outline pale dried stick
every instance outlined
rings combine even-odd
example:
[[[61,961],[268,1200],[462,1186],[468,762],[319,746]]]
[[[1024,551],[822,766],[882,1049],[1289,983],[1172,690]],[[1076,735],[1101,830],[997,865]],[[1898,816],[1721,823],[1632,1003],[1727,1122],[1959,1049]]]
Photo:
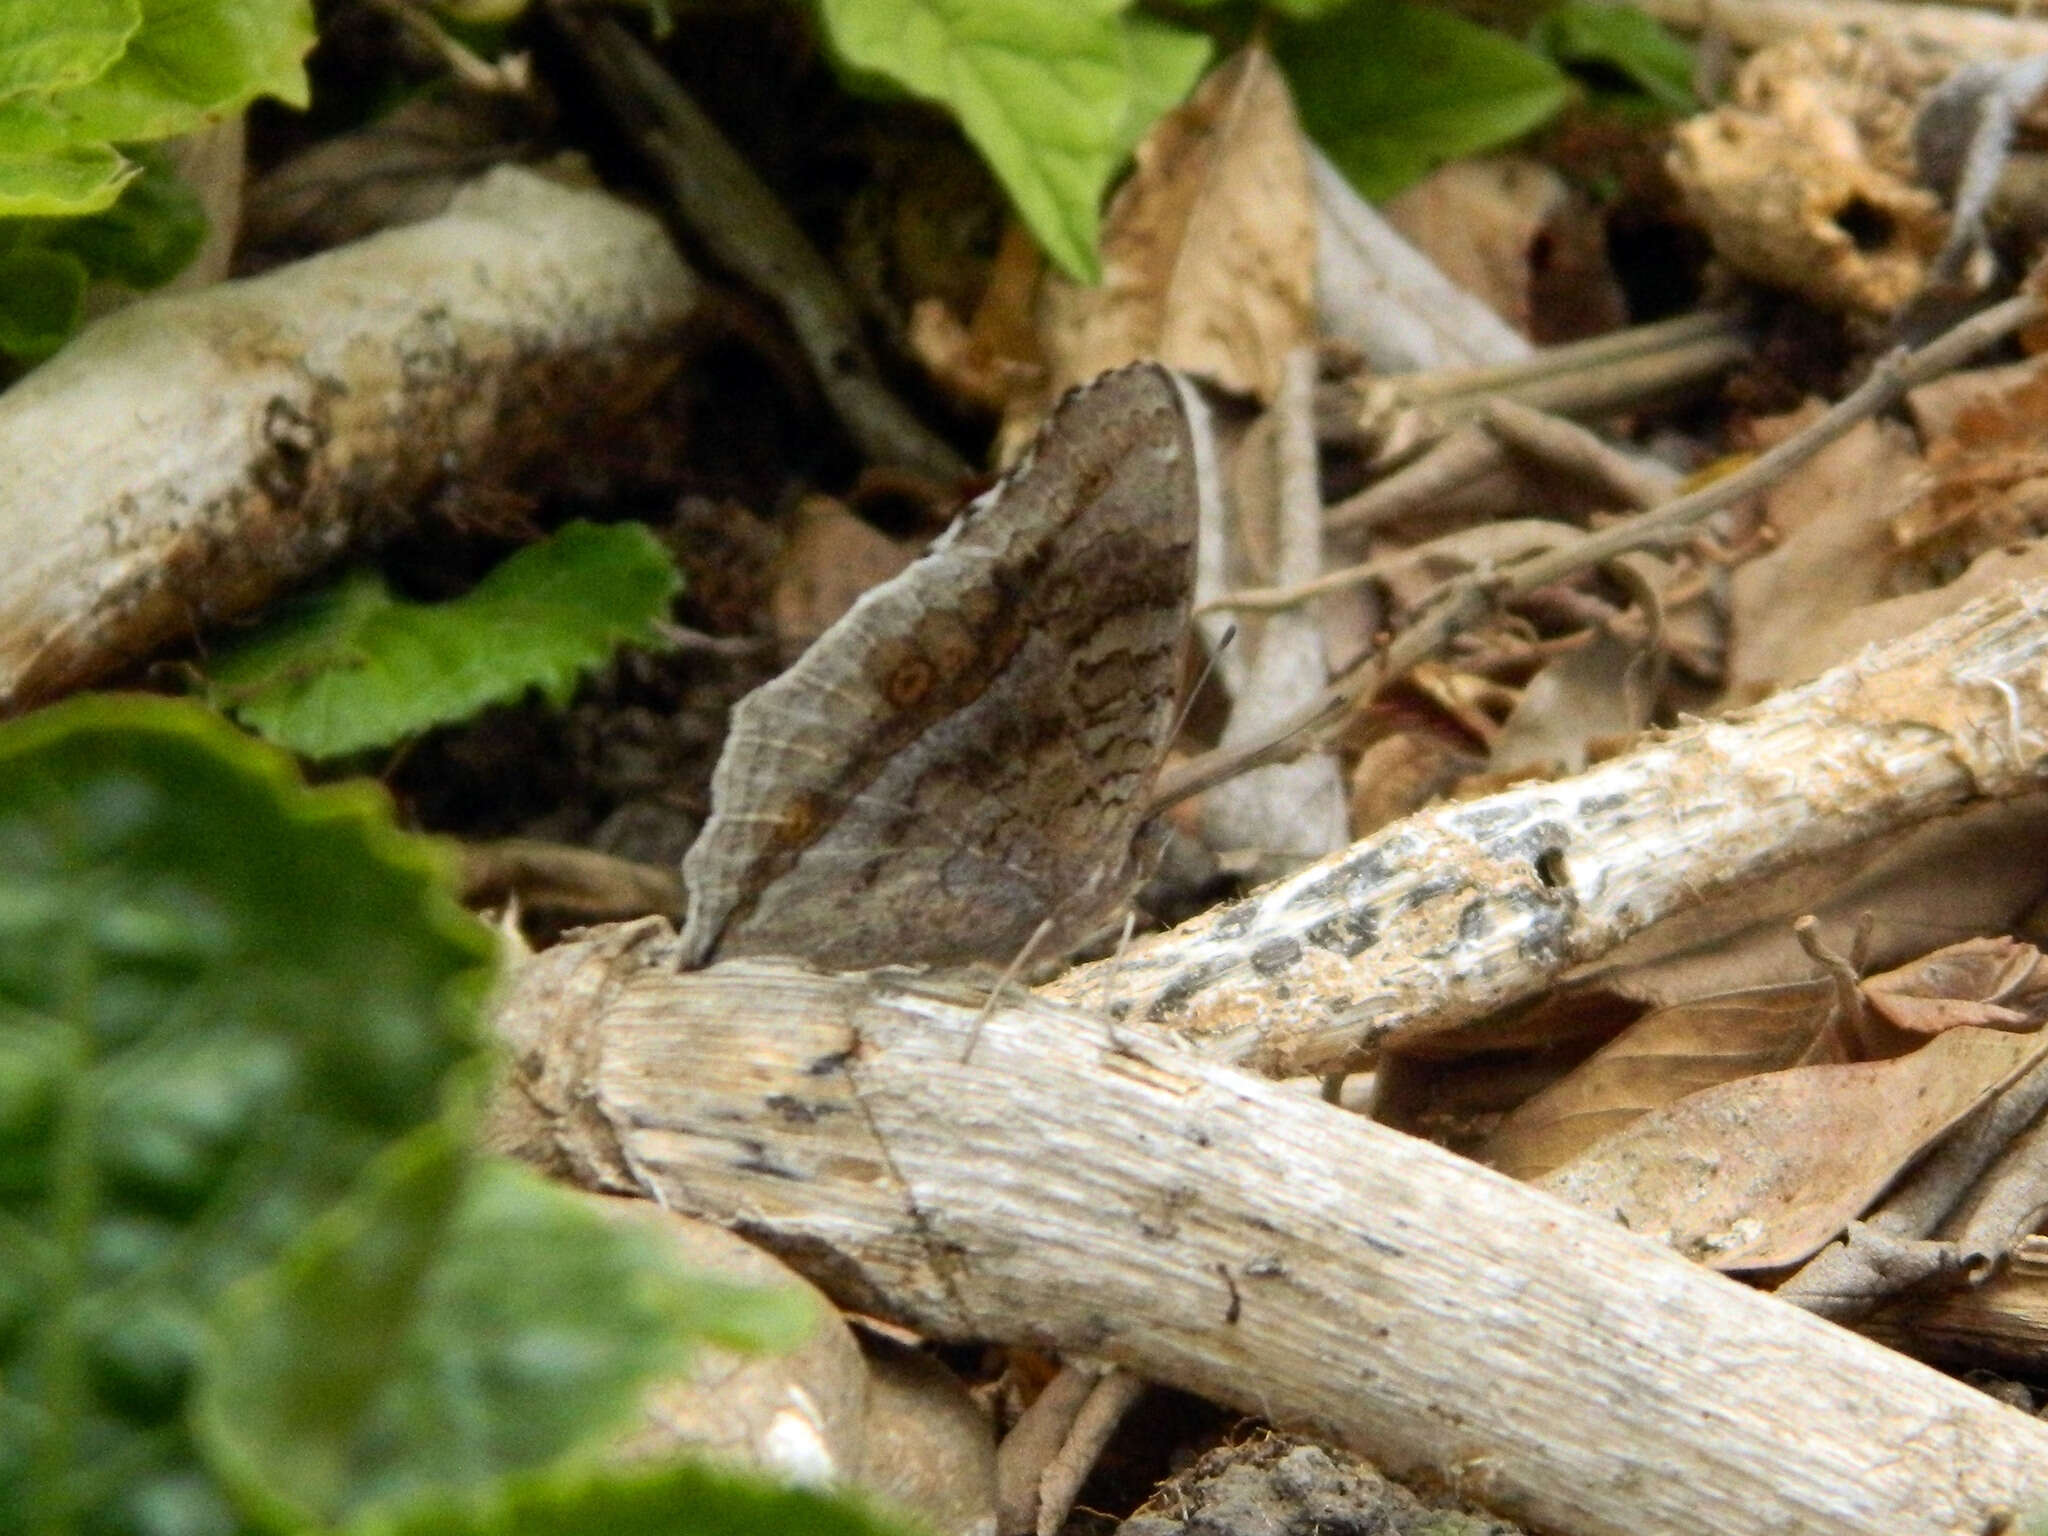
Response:
[[[1162,777],[1154,802],[1166,806],[1254,766],[1307,751],[1317,730],[1340,721],[1359,697],[1433,654],[1453,635],[1494,611],[1503,598],[1527,593],[1601,565],[1625,552],[1668,547],[1703,519],[1771,485],[1863,421],[1892,406],[1910,390],[1948,372],[2042,316],[2044,307],[2040,299],[2024,293],[1971,317],[1915,351],[1894,353],[1880,360],[1857,388],[1807,427],[1734,472],[1648,512],[1596,531],[1566,548],[1537,555],[1509,567],[1449,584],[1416,622],[1396,636],[1384,652],[1367,653],[1342,672],[1314,704],[1298,712],[1260,742],[1204,754]]]
[[[852,1306],[947,1340],[1002,1340],[1077,1352],[1240,1409],[1327,1433],[1399,1472],[1469,1468],[1474,1497],[1544,1528],[1594,1536],[1670,1531],[1798,1531],[1804,1536],[1945,1536],[1983,1530],[1998,1509],[2048,1504],[2048,1427],[1853,1334],[1688,1264],[1672,1252],[1431,1145],[1129,1029],[1122,1050],[1104,1050],[1099,1019],[1037,1000],[998,1009],[970,1066],[960,1050],[983,999],[970,988],[896,975],[824,978],[797,965],[742,961],[679,977],[664,951],[608,960],[599,941],[557,947],[519,971],[501,1016],[524,1152],[579,1180],[628,1187],[743,1230]]]
[[[603,99],[666,188],[679,216],[718,262],[779,305],[810,362],[823,394],[860,450],[870,461],[914,470],[945,482],[965,475],[965,463],[888,391],[862,332],[857,311],[835,273],[753,170],[661,65],[619,22],[556,2],[551,13],[603,88]]]
[[[45,702],[219,621],[247,612],[348,554],[412,527],[449,479],[517,484],[525,493],[591,441],[625,429],[671,376],[705,294],[655,218],[613,197],[505,166],[462,190],[439,217],[378,234],[253,278],[144,299],[95,323],[0,399],[0,674],[0,713]]]
[[[1850,27],[1866,30],[1902,44],[1943,46],[1974,56],[2015,56],[2048,50],[2048,21],[1955,5],[1893,3],[1889,0],[1636,0],[1640,9],[1663,24],[1684,31],[1716,31],[1741,48],[1755,49],[1818,29],[1831,32]]]
[[[1267,612],[1293,607],[1313,599],[1387,578],[1426,561],[1455,560],[1474,567],[1489,558],[1489,548],[1497,550],[1505,536],[1525,536],[1531,547],[1576,542],[1584,533],[1568,524],[1538,519],[1508,519],[1456,531],[1380,558],[1327,572],[1311,580],[1284,586],[1238,589],[1197,606],[1197,615],[1218,611]]]
[[[1422,812],[1255,894],[1135,945],[1122,959],[1117,987],[1131,1014],[1205,1037],[1218,1052],[1287,1075],[1358,1066],[1382,1044],[1412,1041],[1522,1001],[1657,921],[1824,855],[1846,851],[1980,800],[2012,797],[2042,786],[2048,761],[2048,582],[2016,584],[1738,715],[1672,732],[1577,776]],[[1047,989],[1059,996],[1092,997],[1091,967],[1081,966]]]
[[[996,1515],[998,1536],[1028,1536],[1036,1527],[1041,1498],[1041,1480],[1068,1440],[1085,1403],[1105,1372],[1102,1366],[1068,1360],[1029,1404],[999,1444],[996,1454]]]
[[[1080,1490],[1121,1421],[1148,1389],[1148,1382],[1126,1371],[1112,1367],[1097,1380],[1074,1420],[1071,1432],[1041,1476],[1034,1536],[1057,1536],[1065,1525]]]

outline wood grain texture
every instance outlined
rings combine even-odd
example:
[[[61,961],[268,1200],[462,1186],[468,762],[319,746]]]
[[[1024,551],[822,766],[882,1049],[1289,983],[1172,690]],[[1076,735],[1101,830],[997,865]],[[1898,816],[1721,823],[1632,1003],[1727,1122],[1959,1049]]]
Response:
[[[1064,977],[1049,991],[1202,1038],[1220,1054],[1285,1075],[1354,1066],[1384,1043],[1408,1043],[1526,999],[1656,923],[1805,864],[1973,805],[2048,785],[2048,582],[2019,583],[1739,714],[1651,738],[1635,750],[1574,777],[1417,813],[1287,879]]]
[[[500,1014],[519,1065],[511,1094],[522,1152],[597,1185],[630,1189],[733,1227],[787,1259],[844,1305],[893,1317],[945,1340],[1004,1340],[1100,1359],[1285,1424],[1322,1431],[1400,1470],[1448,1475],[1501,1512],[1580,1536],[1692,1531],[1794,1536],[1976,1536],[2000,1513],[2048,1509],[2048,1427],[1958,1383],[1498,1174],[1294,1091],[1072,1009],[1018,1002],[979,1022],[980,995],[895,975],[826,978],[787,964],[745,960],[678,977],[671,945],[653,923],[635,933],[562,946],[530,963]]]
[[[578,447],[616,436],[671,374],[702,291],[654,217],[599,192],[563,186],[521,168],[501,167],[460,192],[446,213],[241,281],[149,297],[99,321],[0,397],[0,535],[0,714],[50,700],[218,621],[249,611],[343,556],[410,527],[435,489],[456,481],[467,491],[514,483],[527,495]]]

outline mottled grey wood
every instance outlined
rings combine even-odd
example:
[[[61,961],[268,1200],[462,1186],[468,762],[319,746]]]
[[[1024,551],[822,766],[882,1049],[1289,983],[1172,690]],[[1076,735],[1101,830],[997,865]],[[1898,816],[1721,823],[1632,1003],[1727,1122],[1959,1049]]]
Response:
[[[1575,966],[1596,960],[1653,923],[1814,860],[1984,800],[2013,796],[2048,783],[2048,583],[2031,582],[1990,597],[1742,713],[1669,733],[1583,774],[1416,814],[1289,878],[1062,978],[1048,993],[1204,1038],[1218,1053],[1284,1075],[1353,1065],[1385,1042],[1409,1042],[1535,995]]]
[[[892,1317],[944,1340],[1005,1340],[1114,1362],[1148,1378],[1347,1442],[1398,1471],[1430,1470],[1506,1513],[1578,1536],[1696,1531],[1821,1536],[1953,1536],[1990,1530],[1996,1513],[2048,1508],[2048,1427],[1947,1378],[1500,1175],[1287,1088],[1067,1008],[1017,1001],[977,1024],[979,996],[905,976],[823,977],[782,962],[744,961],[677,976],[672,944],[651,925],[637,934],[568,945],[537,958],[516,981],[502,1015],[518,1065],[509,1102],[525,1154],[597,1185],[629,1188],[731,1226],[782,1255],[844,1305]]]

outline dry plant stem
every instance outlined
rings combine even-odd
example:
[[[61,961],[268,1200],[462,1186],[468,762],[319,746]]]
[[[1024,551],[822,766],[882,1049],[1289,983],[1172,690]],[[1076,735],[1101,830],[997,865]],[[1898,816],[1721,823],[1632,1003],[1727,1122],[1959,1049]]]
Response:
[[[1267,612],[1290,608],[1317,597],[1350,589],[1391,575],[1403,569],[1427,560],[1462,560],[1469,567],[1487,558],[1479,546],[1498,548],[1501,534],[1511,532],[1526,536],[1531,544],[1567,544],[1585,536],[1569,524],[1538,519],[1506,519],[1452,532],[1375,560],[1327,572],[1311,580],[1287,586],[1239,589],[1197,606],[1197,615],[1216,611]],[[1568,648],[1583,642],[1579,636],[1561,636]],[[1610,616],[1603,612],[1595,622],[1603,622]]]
[[[1083,1485],[1124,1416],[1144,1396],[1148,1383],[1128,1372],[1113,1368],[1096,1381],[1076,1417],[1071,1432],[1041,1477],[1034,1536],[1057,1536],[1064,1527]]]
[[[1849,27],[1864,29],[1898,43],[1931,43],[1950,47],[1972,56],[2015,56],[2048,50],[2048,22],[1953,5],[1892,3],[1888,0],[1637,0],[1641,9],[1657,20],[1684,32],[1718,31],[1739,47],[1753,50],[1818,28],[1831,31]]]
[[[732,1226],[787,1258],[841,1302],[950,1340],[1005,1340],[1084,1354],[1280,1423],[1326,1433],[1401,1472],[1462,1470],[1468,1492],[1505,1513],[1578,1536],[1637,1536],[1646,1531],[1797,1531],[1807,1536],[1943,1536],[1983,1530],[1996,1510],[2048,1504],[2048,1427],[1856,1336],[1687,1263],[1669,1251],[1438,1148],[1153,1038],[1112,1048],[1099,1018],[1040,1002],[998,1009],[970,1066],[959,1061],[980,993],[904,976],[824,977],[789,964],[745,961],[677,977],[666,941],[629,953],[604,939],[557,947],[521,970],[499,1017],[517,1067],[500,1140],[586,1183],[628,1188]]]
[[[673,864],[651,865],[590,849],[535,839],[516,838],[459,844],[458,876],[461,899],[472,908],[498,906],[516,897],[529,910],[539,906],[553,913],[570,913],[584,922],[617,921],[645,915],[681,911],[684,894],[678,869]]]
[[[1373,414],[1395,407],[1425,408],[1449,423],[1479,413],[1490,400],[1505,395],[1537,409],[1577,418],[1603,414],[1702,383],[1750,355],[1744,317],[1730,311],[1705,311],[1577,342],[1541,349],[1525,359],[1478,368],[1453,368],[1370,380],[1365,387],[1366,402]]]
[[[1041,1480],[1068,1441],[1083,1407],[1104,1373],[1101,1366],[1068,1361],[1022,1413],[996,1451],[997,1536],[1030,1536],[1037,1528]]]
[[[1645,509],[1667,498],[1677,477],[1675,472],[1653,470],[1622,452],[1582,426],[1502,396],[1489,401],[1481,418],[1499,439],[1547,468],[1569,474],[1611,496],[1619,507],[1635,510]]]
[[[1202,755],[1163,778],[1155,798],[1164,806],[1254,766],[1308,749],[1313,733],[1341,718],[1357,698],[1433,655],[1456,633],[1480,621],[1506,597],[1525,594],[1600,566],[1625,552],[1671,547],[1703,519],[1772,484],[1865,420],[1892,406],[1911,389],[1944,375],[2043,315],[2045,305],[2033,295],[2019,295],[1971,317],[1917,350],[1893,354],[1879,361],[1856,389],[1807,427],[1733,473],[1631,519],[1619,521],[1569,545],[1445,587],[1414,624],[1397,635],[1384,651],[1361,657],[1336,678],[1320,699],[1281,725],[1264,741]]]
[[[1486,402],[1476,421],[1459,427],[1427,450],[1419,459],[1326,511],[1326,527],[1333,532],[1361,532],[1425,510],[1432,503],[1509,464],[1515,451],[1551,470],[1574,476],[1613,497],[1619,506],[1635,509],[1651,506],[1668,495],[1671,484],[1573,422],[1530,408],[1503,394]]]
[[[1497,437],[1477,424],[1467,423],[1450,432],[1415,460],[1358,493],[1330,506],[1325,513],[1325,527],[1332,533],[1356,534],[1413,515],[1501,467],[1507,456]]]
[[[1731,718],[1690,726],[1572,778],[1419,813],[1288,879],[1132,947],[1106,978],[1100,961],[1064,976],[1050,991],[1077,1001],[1114,994],[1127,1014],[1211,1038],[1211,1049],[1284,1075],[1356,1067],[1384,1043],[1411,1041],[1522,1000],[1660,919],[1800,863],[1987,798],[2003,798],[2040,786],[2048,756],[2048,583],[2028,583],[1997,594]]]
[[[473,480],[496,483],[575,457],[580,446],[619,432],[671,374],[702,291],[655,219],[608,196],[507,167],[466,188],[443,214],[247,280],[143,300],[98,322],[0,398],[0,549],[0,713],[33,705],[90,682],[206,625],[247,612],[348,552],[410,527],[436,487]]]
[[[858,448],[869,460],[949,481],[966,475],[967,465],[887,390],[861,331],[858,313],[837,276],[746,162],[654,57],[619,23],[557,2],[551,13],[604,89],[604,99],[667,189],[678,217],[717,262],[778,304],[813,368],[823,393]]]

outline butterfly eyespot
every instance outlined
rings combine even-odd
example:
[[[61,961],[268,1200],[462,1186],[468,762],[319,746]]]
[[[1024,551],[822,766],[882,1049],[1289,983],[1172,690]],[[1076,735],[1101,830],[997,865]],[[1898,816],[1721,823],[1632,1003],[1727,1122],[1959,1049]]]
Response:
[[[923,657],[912,657],[900,662],[889,671],[883,686],[883,693],[889,704],[896,709],[907,709],[915,705],[929,693],[937,679],[936,669]]]
[[[794,799],[776,821],[775,840],[785,847],[807,847],[817,836],[823,821],[814,796],[802,795]]]

